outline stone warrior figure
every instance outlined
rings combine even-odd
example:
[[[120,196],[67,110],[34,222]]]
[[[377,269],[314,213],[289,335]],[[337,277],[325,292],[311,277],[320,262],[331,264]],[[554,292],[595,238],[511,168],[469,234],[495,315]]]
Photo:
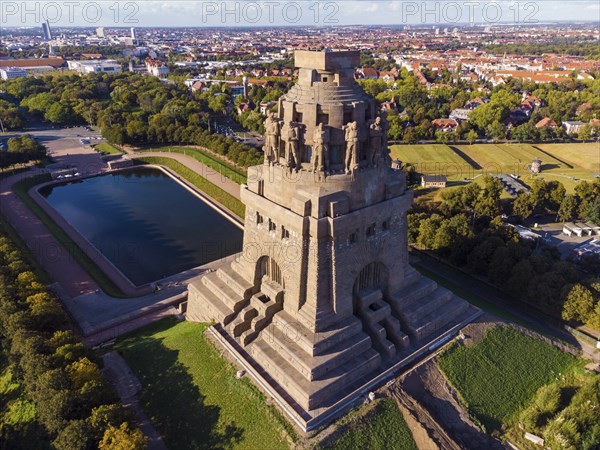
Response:
[[[313,136],[314,147],[311,164],[314,171],[327,172],[329,171],[329,148],[330,132],[329,128],[322,123],[320,123],[315,130]]]
[[[383,132],[382,147],[382,161],[385,166],[391,166],[392,160],[390,155],[390,151],[388,145],[388,140],[389,122],[387,121],[387,117],[388,113],[385,109],[381,114],[381,123]]]
[[[383,143],[383,129],[380,116],[378,117],[369,125],[369,146],[367,158],[367,161],[370,166],[377,166],[381,158]]]
[[[267,118],[264,123],[265,131],[265,143],[263,147],[264,155],[264,164],[272,164],[278,161],[279,157],[280,129],[280,123],[273,112],[269,112]]]
[[[346,147],[345,164],[345,169],[347,174],[350,174],[354,170],[358,169],[359,151],[359,134],[358,125],[356,121],[349,123],[343,127],[345,134]]]
[[[283,126],[283,135],[285,136],[286,146],[286,153],[285,157],[288,167],[297,171],[301,170],[301,152],[300,147],[301,131],[299,125],[291,121]]]

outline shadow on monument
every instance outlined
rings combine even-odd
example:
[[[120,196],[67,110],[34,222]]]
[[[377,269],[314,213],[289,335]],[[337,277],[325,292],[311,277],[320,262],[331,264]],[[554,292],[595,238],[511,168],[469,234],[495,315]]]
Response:
[[[223,426],[219,424],[221,410],[219,406],[205,404],[205,397],[194,383],[186,367],[178,361],[178,351],[166,348],[159,339],[145,337],[136,342],[136,346],[127,350],[127,359],[143,386],[142,390],[138,395],[141,405],[163,437],[168,447],[172,449],[229,449],[242,440],[244,430],[233,422]],[[173,324],[168,322],[163,326],[167,328]]]

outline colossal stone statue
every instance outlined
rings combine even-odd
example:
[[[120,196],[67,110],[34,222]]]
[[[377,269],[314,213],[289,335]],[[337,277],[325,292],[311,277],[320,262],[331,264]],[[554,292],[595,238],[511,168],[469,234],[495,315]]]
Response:
[[[370,166],[375,167],[379,165],[381,159],[383,144],[383,130],[381,118],[377,117],[369,126],[369,145],[367,155],[367,161]]]
[[[301,169],[302,156],[301,151],[301,139],[302,130],[298,124],[290,121],[283,126],[283,133],[286,144],[285,158],[287,166],[298,171]]]
[[[359,134],[357,125],[356,120],[344,126],[346,145],[345,166],[345,170],[348,175],[350,173],[358,168],[359,148]]]
[[[311,164],[313,170],[327,173],[329,170],[329,151],[328,147],[330,138],[330,133],[329,128],[322,123],[320,123],[315,130],[313,136],[313,152]]]
[[[279,156],[280,134],[280,122],[275,117],[274,113],[270,112],[267,117],[264,123],[265,131],[265,143],[263,147],[264,155],[264,164],[272,164],[278,161]]]

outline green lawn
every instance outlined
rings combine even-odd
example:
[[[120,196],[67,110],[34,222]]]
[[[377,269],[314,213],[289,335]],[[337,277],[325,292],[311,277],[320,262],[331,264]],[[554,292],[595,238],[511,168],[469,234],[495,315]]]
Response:
[[[169,318],[151,325],[119,341],[116,346],[140,379],[143,387],[139,397],[144,409],[163,436],[168,447],[174,449],[207,449],[217,448],[277,450],[290,448],[290,426],[274,407],[267,405],[265,398],[246,378],[239,380],[235,378],[236,369],[226,361],[203,334],[208,325],[188,322],[179,323],[174,319]]]
[[[171,152],[183,154],[190,156],[219,173],[239,184],[244,184],[248,181],[245,173],[232,165],[225,162],[206,152],[196,148],[172,146],[168,147],[156,148],[140,150],[142,152]]]
[[[482,173],[511,173],[521,175],[524,182],[531,181],[527,168],[534,158],[539,158],[542,162],[541,177],[547,180],[556,180],[562,183],[571,194],[579,180],[593,180],[593,174],[600,172],[600,144],[594,143],[575,144],[569,143],[560,144],[487,144],[457,145],[435,144],[399,145],[391,146],[392,157],[407,163],[415,164],[418,172],[426,174],[440,174],[448,176],[449,181],[459,181],[472,178]]]
[[[29,195],[28,192],[32,187],[51,180],[49,173],[22,179],[13,185],[13,191],[44,225],[48,230],[76,261],[94,280],[105,293],[113,297],[122,298],[128,297],[116,285],[92,260],[71,238],[53,219],[49,217]]]
[[[490,329],[480,344],[468,347],[456,343],[443,353],[439,362],[439,366],[460,394],[472,416],[482,424],[487,432],[501,429],[502,425],[510,423],[517,413],[527,406],[539,388],[556,379],[559,375],[572,371],[583,364],[581,360],[542,341],[522,334],[513,328],[507,326]]]
[[[392,399],[387,398],[381,400],[364,414],[352,414],[340,421],[340,429],[341,435],[334,442],[318,446],[318,450],[361,450],[365,449],[374,450],[392,449],[397,450],[418,450],[412,435],[397,405]]]
[[[242,219],[245,217],[245,206],[241,201],[189,168],[175,160],[167,157],[144,157],[142,158],[136,158],[136,161],[149,164],[161,165],[170,169],[179,175],[220,204]]]
[[[563,143],[557,144],[538,144],[537,147],[574,166],[579,166],[591,172],[600,173],[600,143],[597,142],[593,143],[587,143],[567,144]]]
[[[94,148],[95,150],[103,155],[112,154],[123,154],[123,152],[113,145],[107,142],[102,142],[102,143],[95,145]]]

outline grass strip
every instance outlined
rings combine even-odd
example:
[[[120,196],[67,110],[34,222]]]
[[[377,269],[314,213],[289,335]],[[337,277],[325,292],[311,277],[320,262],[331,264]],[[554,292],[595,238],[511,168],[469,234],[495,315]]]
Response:
[[[189,168],[175,160],[167,157],[161,157],[147,156],[149,157],[136,158],[136,161],[148,164],[154,164],[166,167],[174,172],[192,184],[201,191],[242,219],[245,217],[245,206],[241,201]]]

